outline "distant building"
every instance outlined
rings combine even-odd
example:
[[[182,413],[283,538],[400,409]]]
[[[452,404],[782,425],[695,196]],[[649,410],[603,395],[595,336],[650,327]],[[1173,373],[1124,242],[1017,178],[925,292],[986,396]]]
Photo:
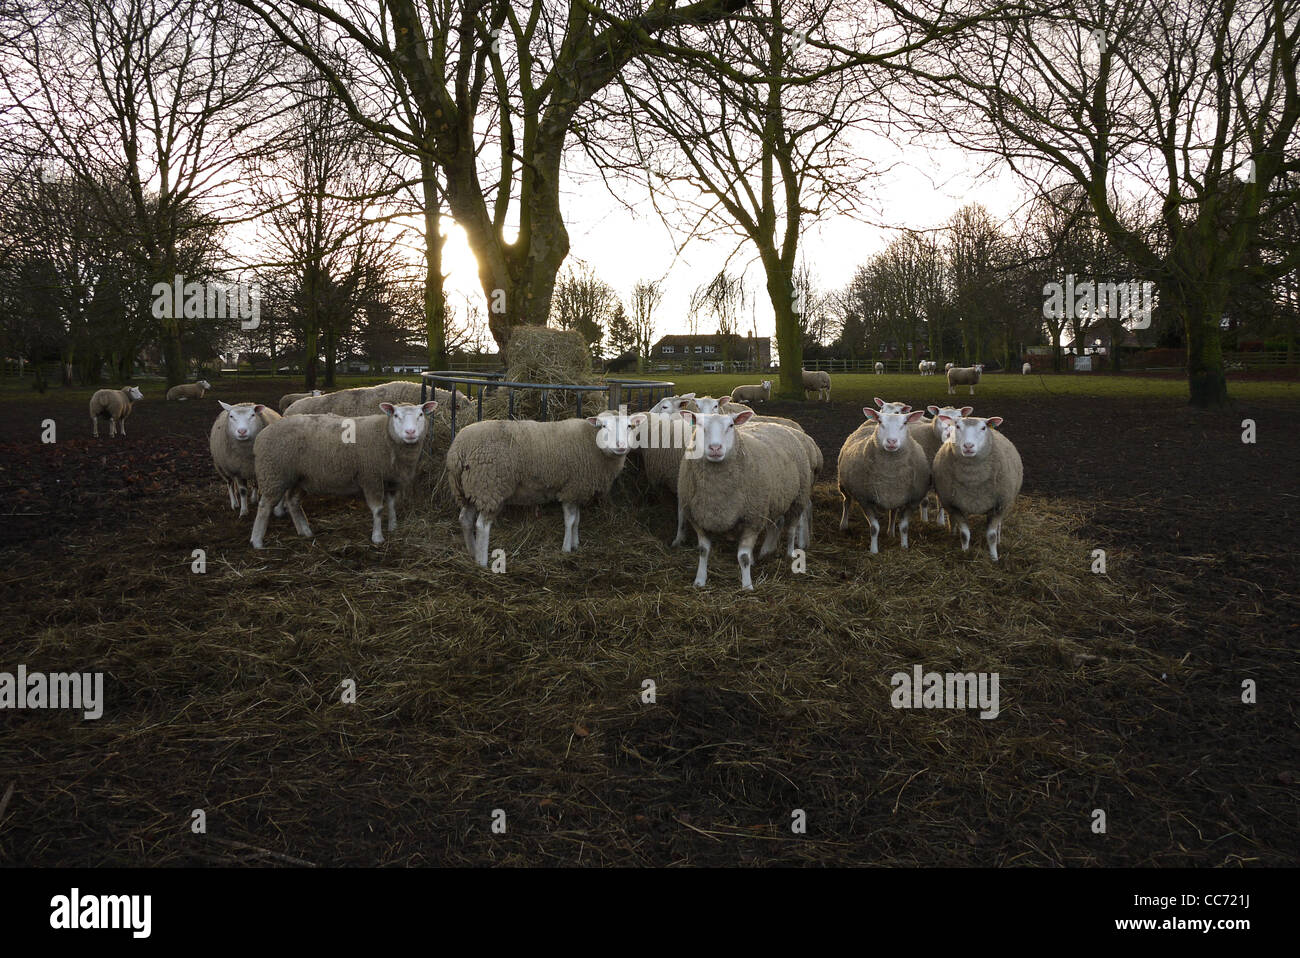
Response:
[[[688,334],[670,334],[660,338],[651,348],[651,364],[656,369],[697,369],[707,372],[732,371],[761,371],[769,369],[771,364],[771,345],[769,337],[742,336],[735,334],[726,337],[719,334],[692,335]]]

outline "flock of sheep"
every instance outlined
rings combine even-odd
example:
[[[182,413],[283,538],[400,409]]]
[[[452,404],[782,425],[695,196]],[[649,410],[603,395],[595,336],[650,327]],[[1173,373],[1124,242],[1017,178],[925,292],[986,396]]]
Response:
[[[794,420],[760,414],[735,400],[760,401],[770,396],[770,380],[721,397],[667,396],[644,414],[608,411],[582,420],[485,420],[460,426],[446,451],[446,472],[469,554],[479,566],[488,566],[490,528],[507,506],[560,502],[564,512],[564,553],[578,548],[580,508],[609,491],[631,452],[640,455],[646,479],[676,495],[678,523],[673,545],[684,544],[688,526],[699,541],[698,587],[706,584],[709,557],[716,536],[737,535],[741,587],[752,590],[752,563],[776,550],[785,533],[787,558],[809,546],[813,487],[824,460],[817,445]],[[474,414],[469,397],[439,388],[422,404],[420,384],[400,381],[320,395],[320,391],[282,396],[279,412],[261,403],[223,403],[208,437],[215,469],[227,484],[231,506],[244,518],[257,505],[250,542],[261,550],[271,516],[288,514],[300,536],[313,535],[301,505],[301,495],[363,496],[372,513],[372,543],[382,544],[385,507],[389,533],[396,529],[396,498],[414,481],[432,415]],[[927,412],[877,398],[877,408],[864,408],[865,422],[845,440],[839,455],[838,486],[844,503],[839,529],[847,529],[854,502],[861,507],[871,527],[870,552],[878,553],[881,522],[892,514],[905,549],[912,509],[928,522],[928,497],[937,495],[940,524],[950,515],[966,551],[970,542],[969,516],[986,514],[989,555],[997,561],[1001,525],[1019,494],[1023,471],[1015,446],[997,430],[1002,419],[971,417],[972,407],[929,406]],[[101,414],[120,427],[139,389],[97,391],[90,404],[96,431]],[[829,373],[804,372],[805,388],[829,396]],[[980,366],[971,370],[948,369],[950,385],[978,382]],[[200,398],[207,383],[191,384]]]

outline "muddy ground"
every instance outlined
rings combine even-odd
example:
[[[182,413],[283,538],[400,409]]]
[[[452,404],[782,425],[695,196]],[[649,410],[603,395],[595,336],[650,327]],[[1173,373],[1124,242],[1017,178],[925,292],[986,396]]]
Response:
[[[1169,834],[1185,828],[1186,809],[1201,809],[1196,829],[1204,843],[1192,849],[1171,836],[1157,853],[1101,859],[1126,864],[1294,863],[1300,843],[1299,747],[1300,619],[1300,554],[1295,542],[1300,514],[1300,441],[1294,429],[1300,405],[1280,401],[1249,403],[1218,413],[1195,413],[1180,402],[1047,398],[999,401],[996,411],[978,407],[979,414],[1000,414],[1025,463],[1025,494],[1078,506],[1088,518],[1078,534],[1083,544],[1123,561],[1133,587],[1170,614],[1132,636],[1132,642],[1197,666],[1197,695],[1188,694],[1187,706],[1156,709],[1139,731],[1125,730],[1129,748],[1183,772],[1170,780]],[[20,574],[32,564],[57,571],[71,544],[156,535],[196,520],[194,490],[211,489],[211,510],[226,509],[209,464],[206,435],[214,414],[213,402],[140,402],[127,423],[128,438],[91,440],[83,401],[63,399],[56,390],[44,397],[0,402],[0,592],[8,608],[21,607],[31,592],[77,588],[76,560],[66,560],[66,580],[35,583]],[[798,418],[827,455],[822,488],[832,484],[839,443],[861,422],[860,404],[838,401],[824,405],[771,403],[761,411]],[[664,861],[726,862],[715,837],[682,830]],[[8,848],[19,861],[31,864],[77,863],[78,859],[30,838]],[[737,714],[714,703],[700,709],[727,735],[742,735]],[[238,397],[273,403],[294,384],[264,381]],[[1240,704],[1241,682],[1255,680],[1261,705]],[[57,422],[58,443],[39,442],[44,419]],[[1248,417],[1256,422],[1257,442],[1243,444],[1241,422]],[[112,860],[120,863],[148,864],[148,851]],[[848,852],[827,862],[862,861]],[[10,771],[0,766],[0,793]]]

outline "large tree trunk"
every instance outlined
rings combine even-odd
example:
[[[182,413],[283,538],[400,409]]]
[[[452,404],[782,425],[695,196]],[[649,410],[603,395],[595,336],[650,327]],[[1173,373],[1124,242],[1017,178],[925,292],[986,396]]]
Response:
[[[1199,408],[1219,407],[1227,403],[1228,397],[1224,372],[1219,323],[1220,311],[1199,303],[1183,303],[1187,348],[1187,363],[1190,404]]]
[[[436,170],[432,161],[426,156],[421,156],[421,164],[425,229],[425,257],[424,312],[429,369],[447,369],[450,365],[447,349],[446,330],[446,305],[443,286],[442,255],[445,241],[440,232],[441,208],[435,180]]]
[[[789,270],[783,270],[779,261],[765,263],[767,291],[774,310],[777,345],[780,356],[780,372],[776,392],[781,398],[802,400],[804,396],[802,381],[802,336],[798,318],[793,309],[793,293],[789,279]]]

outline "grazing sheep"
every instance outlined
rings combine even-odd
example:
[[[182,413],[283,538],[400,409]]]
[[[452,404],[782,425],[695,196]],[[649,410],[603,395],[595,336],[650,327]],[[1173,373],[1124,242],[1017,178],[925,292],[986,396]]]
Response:
[[[970,389],[970,395],[974,395],[974,385],[978,384],[983,368],[983,363],[970,367],[954,367],[947,370],[948,394],[956,394],[955,385],[968,385]]]
[[[765,401],[769,400],[771,389],[773,384],[771,380],[764,380],[760,385],[743,385],[734,388],[731,393],[731,400],[737,403],[747,403]]]
[[[829,401],[829,395],[831,387],[831,382],[829,373],[825,371],[815,371],[801,370],[803,387],[805,395],[811,391],[817,391],[819,400]]]
[[[120,390],[104,389],[97,390],[92,396],[89,403],[89,413],[92,420],[93,437],[98,439],[98,417],[104,416],[109,420],[110,438],[114,436],[119,428],[122,436],[126,437],[124,421],[131,412],[133,403],[142,399],[142,393],[138,387],[128,386]]]
[[[180,384],[172,387],[166,392],[165,400],[202,399],[206,391],[212,388],[210,383],[205,380],[200,380],[194,383]]]
[[[571,552],[579,546],[580,507],[608,490],[624,465],[633,441],[631,434],[646,418],[646,413],[629,416],[608,410],[590,418],[542,422],[532,421],[485,420],[458,431],[447,452],[446,469],[453,495],[460,508],[460,520],[467,549],[481,568],[488,565],[490,527],[506,505],[536,505],[559,501],[563,506],[565,529],[562,552]]]
[[[1032,366],[1030,362],[1025,362],[1022,367],[1022,375],[1027,375],[1032,371]]]
[[[279,414],[267,406],[246,402],[233,405],[218,401],[223,411],[217,416],[210,431],[209,443],[215,470],[227,484],[232,509],[239,509],[239,518],[247,516],[250,499],[250,484],[255,484],[254,439],[265,426],[282,418]]]
[[[952,515],[960,534],[963,552],[969,548],[970,538],[969,516],[985,513],[988,517],[986,536],[991,559],[997,562],[1002,520],[1012,511],[1023,481],[1023,464],[1014,443],[995,429],[1004,421],[999,417],[964,417],[957,419],[941,416],[952,424],[952,435],[935,456],[933,478],[941,505]]]
[[[884,373],[885,369],[883,362],[877,361],[874,365],[874,370],[875,374],[879,375]]]
[[[285,394],[279,399],[278,408],[281,414],[285,413],[290,405],[299,399],[312,397],[316,397],[322,395],[322,390],[316,389],[309,392],[301,392]]]
[[[868,421],[845,440],[839,455],[838,484],[844,502],[839,529],[847,530],[853,502],[857,501],[868,518],[871,530],[870,552],[877,553],[880,527],[879,514],[899,509],[898,525],[902,549],[908,547],[908,529],[910,510],[924,499],[930,484],[930,464],[921,446],[914,441],[908,427],[924,417],[922,410],[909,413],[879,413],[869,407],[863,407]]]
[[[699,414],[684,410],[681,415],[695,425],[693,440],[702,455],[682,458],[678,483],[679,499],[684,517],[693,527],[699,540],[699,561],[694,585],[705,586],[713,536],[735,532],[739,535],[738,556],[742,589],[752,590],[753,550],[760,534],[767,532],[759,558],[775,550],[781,526],[789,528],[788,556],[793,554],[807,529],[811,505],[812,469],[801,434],[780,425],[761,424],[739,429],[753,417],[751,410],[735,414]]]
[[[382,545],[381,514],[386,501],[389,533],[397,529],[395,498],[415,477],[427,424],[427,417],[437,409],[436,400],[419,405],[379,403],[382,414],[354,418],[320,414],[289,415],[264,427],[254,441],[255,474],[260,499],[250,541],[254,549],[261,549],[272,509],[282,498],[300,536],[313,536],[299,499],[303,493],[337,496],[363,495],[373,515],[372,543]]]
[[[395,381],[375,386],[346,389],[318,396],[303,397],[288,406],[284,411],[285,416],[332,413],[341,416],[354,418],[368,416],[383,402],[417,404],[421,402],[421,384],[404,381]]]

